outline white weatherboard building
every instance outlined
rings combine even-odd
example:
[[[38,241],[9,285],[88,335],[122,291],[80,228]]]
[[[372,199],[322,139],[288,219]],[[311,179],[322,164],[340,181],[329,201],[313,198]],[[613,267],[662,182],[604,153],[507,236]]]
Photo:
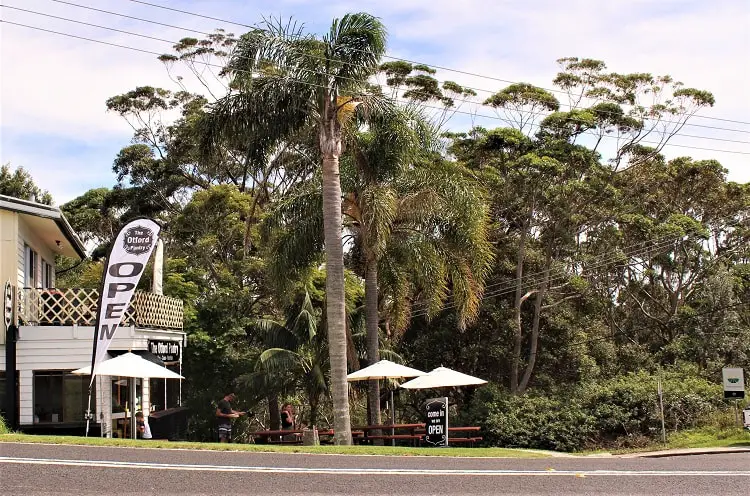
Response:
[[[0,342],[0,411],[11,425],[25,431],[56,430],[83,433],[90,377],[73,375],[70,371],[91,365],[95,321],[99,295],[97,289],[56,287],[55,257],[59,255],[80,259],[86,258],[84,246],[58,208],[0,195],[0,284],[11,297],[4,306]],[[179,373],[185,341],[182,301],[161,294],[161,267],[155,271],[154,292],[137,291],[109,349],[110,357],[130,351]],[[95,381],[95,399],[92,403],[96,424],[103,435],[126,436],[128,427],[126,411],[131,409],[127,378],[97,377]],[[157,412],[178,407],[181,401],[181,383],[177,380],[140,380],[136,388],[136,410],[158,417]]]

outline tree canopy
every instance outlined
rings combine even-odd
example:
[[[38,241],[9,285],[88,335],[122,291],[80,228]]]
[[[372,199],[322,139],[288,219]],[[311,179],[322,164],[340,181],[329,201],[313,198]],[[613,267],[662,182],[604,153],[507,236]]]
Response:
[[[211,393],[232,387],[249,408],[265,408],[276,423],[280,400],[302,405],[304,423],[333,425],[340,444],[350,443],[350,421],[379,423],[380,399],[378,384],[348,386],[345,374],[386,356],[427,371],[442,364],[491,381],[488,388],[453,395],[462,419],[480,422],[494,443],[577,449],[589,443],[619,442],[636,432],[650,435],[651,413],[640,423],[629,410],[652,408],[646,385],[661,373],[676,395],[685,393],[680,377],[700,396],[673,398],[674,416],[722,411],[720,401],[709,398],[724,366],[750,366],[750,185],[729,182],[719,161],[664,157],[663,149],[697,111],[715,104],[710,92],[688,87],[669,76],[612,73],[603,61],[574,57],[557,60],[560,70],[547,89],[523,81],[506,85],[480,101],[472,88],[441,78],[436,68],[401,60],[383,62],[387,31],[377,18],[358,12],[333,21],[323,37],[308,33],[296,22],[270,21],[240,36],[218,30],[203,40],[186,38],[160,58],[172,77],[181,66],[205,85],[205,95],[188,93],[178,77],[173,90],[144,85],[106,100],[107,109],[131,123],[134,139],[113,158],[114,185],[89,191],[62,206],[73,226],[103,257],[119,225],[140,214],[162,221],[167,255],[164,292],[185,300],[187,403],[195,409],[194,438],[209,437]],[[457,112],[485,105],[496,112],[498,127],[445,128]],[[0,193],[43,197],[26,173],[2,167]],[[99,267],[90,261],[88,267],[64,274],[70,284],[89,284]],[[419,420],[421,395],[416,394],[403,414]],[[541,410],[560,412],[556,431]],[[220,71],[197,70],[205,59],[220,64]]]

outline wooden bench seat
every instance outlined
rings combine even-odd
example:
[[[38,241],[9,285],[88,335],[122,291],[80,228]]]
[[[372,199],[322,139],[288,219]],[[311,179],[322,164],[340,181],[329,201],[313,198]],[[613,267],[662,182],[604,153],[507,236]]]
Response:
[[[470,444],[473,448],[474,443],[484,440],[482,437],[449,437],[448,442],[449,444],[464,443]]]
[[[394,440],[405,439],[420,439],[424,436],[419,435],[401,434],[394,435],[368,435],[366,439],[386,439],[391,440],[396,439]]]

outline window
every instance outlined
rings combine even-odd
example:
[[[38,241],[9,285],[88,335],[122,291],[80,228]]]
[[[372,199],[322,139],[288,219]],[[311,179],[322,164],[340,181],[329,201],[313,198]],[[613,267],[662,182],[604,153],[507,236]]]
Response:
[[[50,264],[44,260],[42,260],[41,282],[41,287],[46,289],[47,288],[54,288],[54,265]]]
[[[37,278],[36,267],[38,258],[38,254],[32,249],[27,245],[25,248],[25,282],[24,280],[25,287],[32,288],[37,288]]]
[[[34,423],[81,422],[85,420],[84,416],[88,406],[88,388],[90,376],[73,375],[65,371],[35,371],[33,381],[34,411]]]
[[[130,407],[130,394],[131,378],[125,377],[113,377],[111,381],[112,383],[112,413],[119,413],[129,411]],[[136,382],[136,411],[140,411],[142,403],[141,398],[142,394],[141,379],[137,377]]]
[[[152,410],[163,410],[178,407],[180,398],[179,393],[180,384],[178,379],[150,379],[150,402]],[[179,373],[179,363],[166,365],[168,369],[173,371]]]
[[[6,408],[6,402],[8,387],[8,382],[5,371],[0,371],[0,415],[8,419]],[[19,404],[18,400],[19,396],[18,377],[18,372],[16,372],[15,389],[15,414],[17,420],[19,411]]]

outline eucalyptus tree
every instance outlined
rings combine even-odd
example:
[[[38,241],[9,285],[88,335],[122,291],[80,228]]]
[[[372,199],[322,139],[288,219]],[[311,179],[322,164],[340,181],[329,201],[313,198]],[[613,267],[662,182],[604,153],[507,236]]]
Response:
[[[487,98],[483,103],[503,113],[510,126],[520,129],[529,137],[546,128],[548,132],[554,129],[579,141],[591,142],[592,151],[608,151],[610,165],[614,171],[632,167],[657,154],[676,136],[699,110],[714,105],[715,99],[711,92],[686,86],[668,75],[656,76],[646,72],[623,74],[608,71],[603,61],[586,58],[568,57],[557,60],[561,70],[554,79],[553,84],[557,89],[549,90],[526,83],[514,83]],[[563,103],[552,93],[560,93],[567,96],[568,103]]]
[[[433,114],[436,125],[439,130],[458,112],[467,104],[473,103],[477,93],[471,88],[462,86],[454,81],[446,80],[441,83],[435,76],[437,72],[435,68],[422,64],[413,64],[406,61],[399,60],[383,63],[380,67],[380,73],[385,76],[385,84],[390,90],[391,98],[399,98],[406,101],[420,104],[425,108],[436,110]],[[476,108],[469,107],[468,113],[475,114]]]
[[[23,167],[19,167],[12,171],[10,162],[0,166],[0,194],[20,198],[26,200],[33,199],[39,203],[48,204],[52,204],[52,198],[49,192],[41,190],[35,183],[33,179],[30,175]]]
[[[544,311],[569,299],[580,297],[585,287],[578,278],[587,268],[584,260],[579,259],[582,244],[591,241],[598,228],[612,224],[618,195],[615,172],[643,163],[658,153],[698,109],[713,104],[713,97],[709,92],[685,87],[668,76],[654,76],[645,73],[621,74],[607,72],[604,62],[588,59],[567,58],[559,61],[562,69],[553,82],[559,90],[549,90],[526,83],[514,83],[487,98],[484,103],[501,113],[511,129],[489,131],[477,130],[471,135],[455,136],[452,150],[474,168],[493,194],[493,219],[501,230],[498,246],[510,245],[498,259],[501,266],[508,266],[513,255],[515,269],[513,306],[510,387],[515,394],[527,390],[539,351],[538,346]],[[525,303],[533,298],[534,306],[526,319]],[[609,150],[611,157],[608,164],[601,163],[601,154]],[[554,93],[568,95],[568,103],[562,103]],[[538,270],[536,277],[528,278],[529,268]],[[528,342],[528,351],[524,359],[523,343]]]
[[[602,271],[592,279],[598,292],[608,291],[604,300],[609,302],[605,316],[614,332],[647,347],[655,359],[667,364],[681,359],[690,347],[704,369],[715,351],[705,343],[733,341],[725,333],[738,330],[742,311],[741,306],[744,289],[741,283],[748,243],[747,224],[749,206],[746,186],[726,181],[726,170],[715,160],[692,160],[685,157],[669,160],[657,155],[617,176],[616,181],[621,203],[614,211],[614,221],[591,234],[588,245],[595,252],[616,252],[624,245],[636,243],[657,248],[629,263]],[[698,320],[695,313],[711,314]],[[705,322],[713,323],[712,330]]]
[[[236,122],[249,112],[256,111],[256,116],[270,140],[283,140],[307,127],[313,127],[317,135],[317,145],[322,162],[323,206],[326,264],[326,309],[334,409],[335,443],[351,444],[346,359],[347,354],[343,251],[341,229],[341,193],[339,159],[342,152],[342,127],[355,111],[363,111],[382,102],[380,96],[371,94],[368,79],[374,74],[385,51],[386,37],[385,28],[377,18],[365,13],[354,13],[334,20],[328,32],[320,39],[305,32],[293,22],[286,24],[268,22],[262,27],[249,32],[240,37],[230,56],[226,72],[230,77],[230,93],[214,105],[215,123],[226,119]]]

